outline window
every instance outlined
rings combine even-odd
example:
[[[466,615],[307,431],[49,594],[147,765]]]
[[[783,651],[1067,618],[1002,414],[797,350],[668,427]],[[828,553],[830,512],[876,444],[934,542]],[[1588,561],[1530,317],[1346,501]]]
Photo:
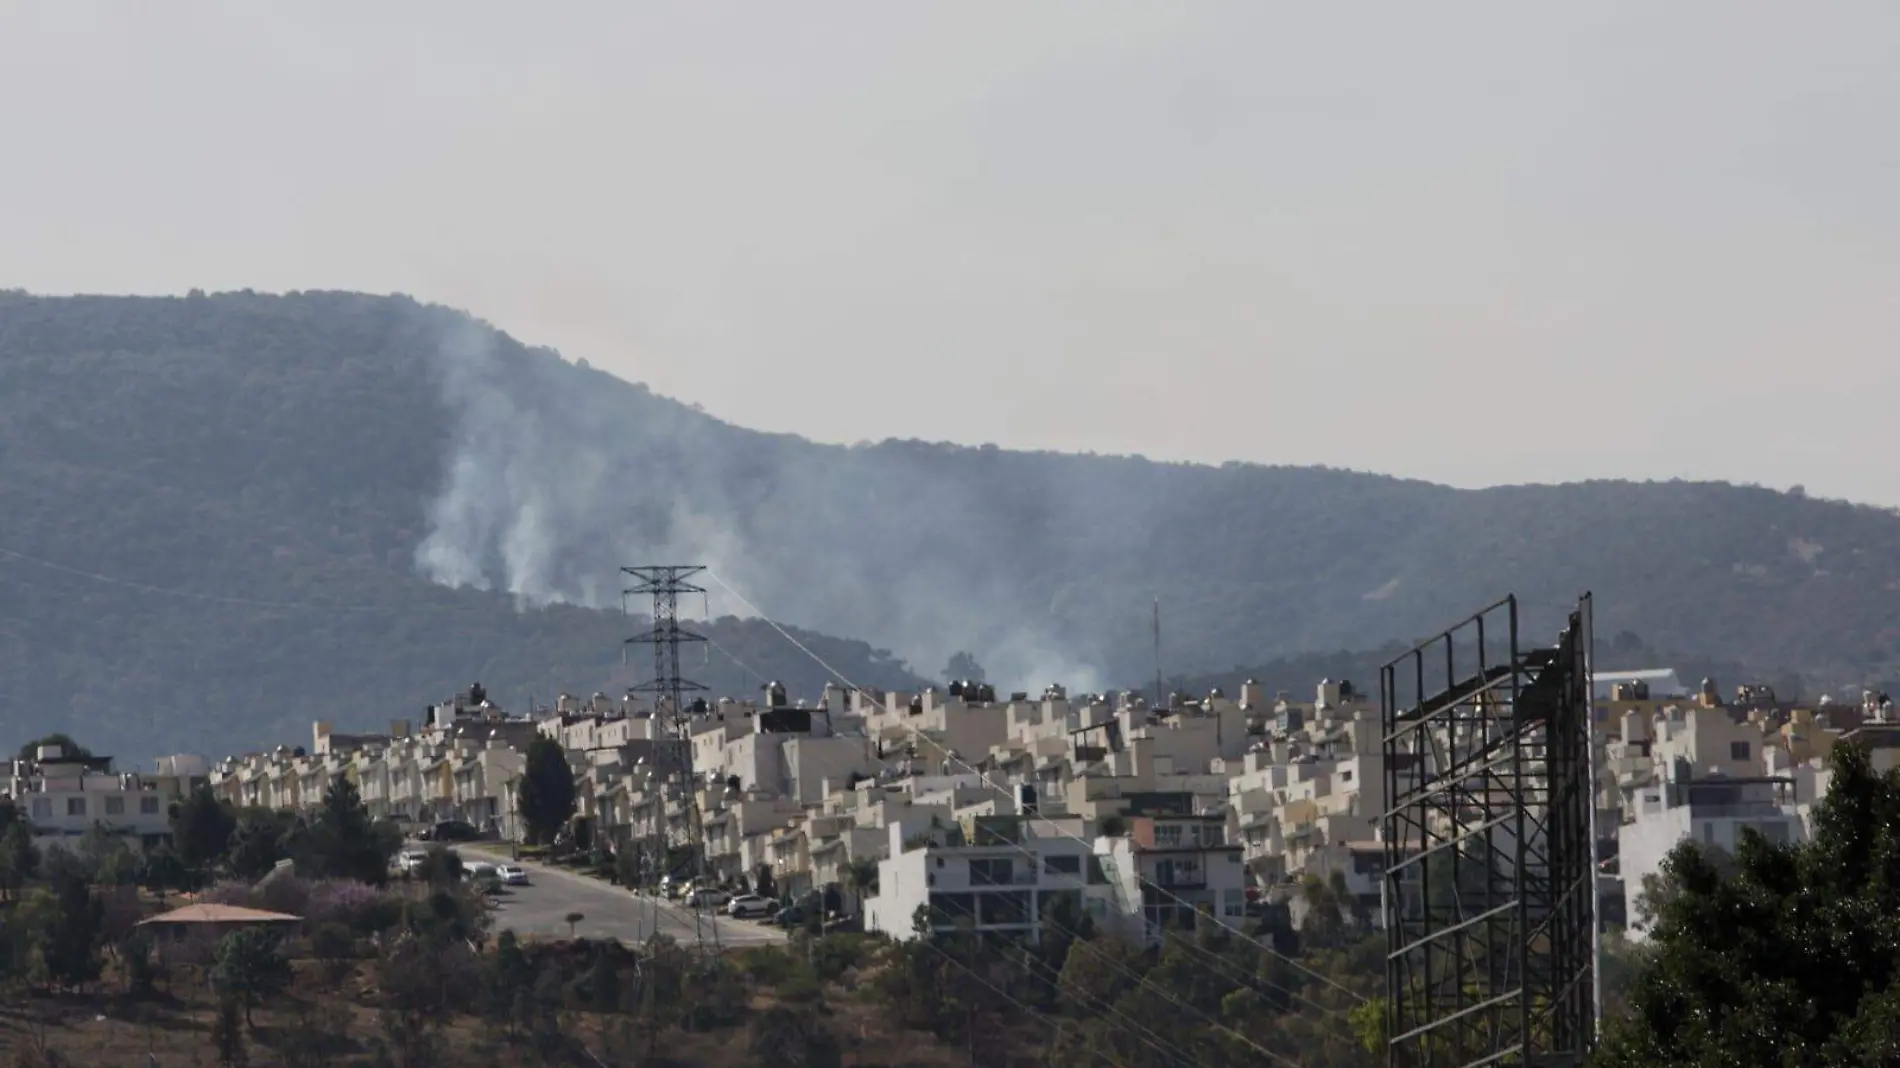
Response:
[[[45,819],[52,817],[52,804],[50,799],[42,797],[33,799],[31,809],[33,818]]]
[[[1052,891],[1036,895],[1034,916],[1040,917],[1043,923],[1065,931],[1088,911],[1082,891],[1076,890]]]
[[[1245,915],[1246,907],[1246,893],[1244,889],[1231,889],[1224,892],[1224,911],[1227,917],[1240,917]]]
[[[1154,881],[1161,886],[1196,886],[1205,884],[1205,877],[1197,857],[1184,857],[1162,860],[1156,866],[1156,877]]]
[[[1731,760],[1736,761],[1746,761],[1750,759],[1750,743],[1745,741],[1732,742],[1730,746]]]
[[[1705,821],[1702,826],[1703,832],[1703,840],[1705,844],[1715,844],[1715,827],[1714,823]]]
[[[1341,772],[1341,778],[1343,782],[1351,782],[1353,777],[1353,772],[1351,769],[1347,769]]]
[[[1081,871],[1081,856],[1048,856],[1043,858],[1043,866],[1045,874],[1054,875],[1078,875]]]
[[[988,893],[974,895],[978,910],[978,920],[985,925],[1013,925],[1031,922],[1031,895],[1023,890],[1014,892]]]
[[[1155,829],[1155,843],[1158,848],[1174,848],[1180,846],[1182,838],[1182,829],[1180,824],[1156,824]]]
[[[950,893],[940,894],[932,893],[930,897],[930,903],[937,925],[953,925],[960,921],[973,920],[975,916],[975,895],[964,893]]]
[[[86,815],[86,800],[82,797],[67,798],[66,815],[70,817],[82,817]]]
[[[105,815],[124,815],[124,798],[120,796],[110,796],[105,799]]]
[[[1010,859],[971,859],[969,863],[971,884],[975,886],[989,886],[1010,885],[1013,880],[1013,865]]]

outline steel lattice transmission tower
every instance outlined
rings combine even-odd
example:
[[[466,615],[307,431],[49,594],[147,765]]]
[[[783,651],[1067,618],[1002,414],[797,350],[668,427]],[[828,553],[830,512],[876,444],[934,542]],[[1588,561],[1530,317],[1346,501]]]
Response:
[[[688,581],[707,569],[701,565],[659,565],[621,568],[622,573],[632,578],[636,584],[623,589],[623,597],[650,596],[652,604],[652,626],[648,631],[626,639],[627,644],[647,644],[652,646],[655,672],[653,679],[630,688],[630,692],[655,694],[657,714],[663,707],[677,730],[682,725],[686,714],[683,699],[685,693],[706,691],[706,687],[682,676],[680,650],[682,644],[706,642],[706,637],[681,627],[678,618],[678,601],[680,594],[705,593],[705,589]]]
[[[1517,599],[1509,596],[1410,651],[1382,669],[1381,688],[1387,811],[1384,817],[1385,874],[1382,892],[1388,946],[1387,1003],[1389,1062],[1394,1068],[1466,1068],[1477,1065],[1582,1068],[1594,1046],[1598,1013],[1594,725],[1590,597],[1586,593],[1571,610],[1554,646],[1528,646],[1521,642]]]
[[[690,725],[684,694],[704,691],[708,688],[682,676],[680,650],[683,644],[706,642],[706,637],[681,627],[678,616],[679,595],[707,592],[689,580],[707,569],[702,565],[653,565],[620,568],[634,583],[623,590],[623,608],[628,597],[649,596],[652,604],[652,624],[649,630],[626,639],[625,645],[645,644],[653,646],[654,678],[630,688],[629,692],[655,695],[655,716],[666,715],[678,743],[673,747],[655,747],[655,772],[660,781],[677,783],[687,807],[695,859],[695,878],[705,875],[703,831],[692,774]],[[703,909],[694,908],[696,934],[703,950],[707,933],[700,926]],[[718,946],[717,920],[712,921],[712,945]]]

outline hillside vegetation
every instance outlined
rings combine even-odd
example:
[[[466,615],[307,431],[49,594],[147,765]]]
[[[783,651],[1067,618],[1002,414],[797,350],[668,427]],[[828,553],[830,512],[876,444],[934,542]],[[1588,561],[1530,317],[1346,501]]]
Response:
[[[181,747],[214,750],[300,738],[313,717],[367,727],[480,677],[508,704],[566,687],[611,689],[648,674],[642,662],[622,668],[619,565],[666,562],[711,563],[714,614],[749,614],[722,582],[779,619],[817,632],[872,637],[876,645],[803,637],[821,657],[859,681],[903,685],[967,649],[1007,688],[1111,686],[1153,677],[1149,606],[1162,596],[1168,672],[1201,675],[1316,650],[1373,648],[1429,633],[1508,589],[1551,603],[1595,590],[1600,634],[1631,630],[1653,645],[1847,682],[1890,675],[1900,643],[1900,518],[1886,511],[1725,484],[1609,482],[1467,491],[1337,470],[1233,464],[1212,467],[894,441],[846,448],[746,430],[544,350],[530,349],[455,312],[392,296],[243,293],[163,299],[0,295],[0,525],[0,555],[0,730],[23,738],[57,728],[110,740],[128,756]],[[762,674],[812,693],[824,672],[762,625],[729,620],[711,629],[718,644]],[[758,679],[715,649],[688,670],[724,691],[755,687]],[[850,438],[851,412],[813,411],[812,436]]]

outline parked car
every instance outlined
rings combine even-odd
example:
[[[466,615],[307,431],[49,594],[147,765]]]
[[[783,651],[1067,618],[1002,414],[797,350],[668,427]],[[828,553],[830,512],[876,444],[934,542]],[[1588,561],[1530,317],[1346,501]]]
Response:
[[[404,874],[411,874],[420,867],[426,856],[425,852],[412,850],[403,852],[397,857],[397,869]]]
[[[480,836],[478,830],[469,822],[458,820],[447,820],[438,822],[425,832],[425,840],[448,842],[476,841]]]
[[[507,864],[497,866],[496,873],[503,883],[510,886],[527,885],[529,881],[527,870],[517,865]]]
[[[778,907],[775,901],[753,894],[746,894],[733,898],[726,906],[727,913],[736,918],[771,918],[777,911]]]
[[[715,909],[725,906],[731,900],[731,895],[722,890],[707,888],[701,888],[688,895],[685,903],[691,908],[708,908]]]
[[[474,862],[463,866],[464,877],[474,881],[486,878],[498,877],[497,865],[489,862]]]
[[[775,925],[788,928],[800,925],[805,921],[806,913],[801,906],[792,906],[777,911],[772,921]]]

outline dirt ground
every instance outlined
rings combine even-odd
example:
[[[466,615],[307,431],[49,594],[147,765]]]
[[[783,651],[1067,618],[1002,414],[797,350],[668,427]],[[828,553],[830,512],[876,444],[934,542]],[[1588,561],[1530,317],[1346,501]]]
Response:
[[[137,1000],[116,992],[120,985],[109,975],[96,993],[20,997],[0,1005],[0,1064],[10,1068],[119,1068],[209,1068],[220,1063],[214,1036],[216,1005],[198,969],[179,968],[162,977],[153,996]],[[314,962],[298,961],[296,982],[287,994],[256,1010],[246,1040],[246,1062],[250,1067],[317,1068],[377,1063],[375,1038],[384,1034],[365,970],[359,966],[333,985]],[[625,1052],[615,1034],[603,1035],[601,1018],[578,1012],[566,1020],[565,1033],[579,1037],[584,1050],[547,1060],[524,1043],[512,1043],[485,1021],[462,1016],[441,1031],[445,1046],[432,1063],[447,1066],[526,1068],[539,1064],[638,1065],[642,1068],[745,1068],[770,1062],[748,1051],[749,1032],[744,1026],[703,1034],[670,1033],[661,1038],[656,1059]],[[823,1010],[827,1028],[840,1041],[846,1068],[949,1068],[970,1063],[964,1051],[943,1048],[930,1035],[894,1028],[883,1013],[839,993]],[[755,996],[751,1007],[760,1012],[774,1004],[769,996]]]

